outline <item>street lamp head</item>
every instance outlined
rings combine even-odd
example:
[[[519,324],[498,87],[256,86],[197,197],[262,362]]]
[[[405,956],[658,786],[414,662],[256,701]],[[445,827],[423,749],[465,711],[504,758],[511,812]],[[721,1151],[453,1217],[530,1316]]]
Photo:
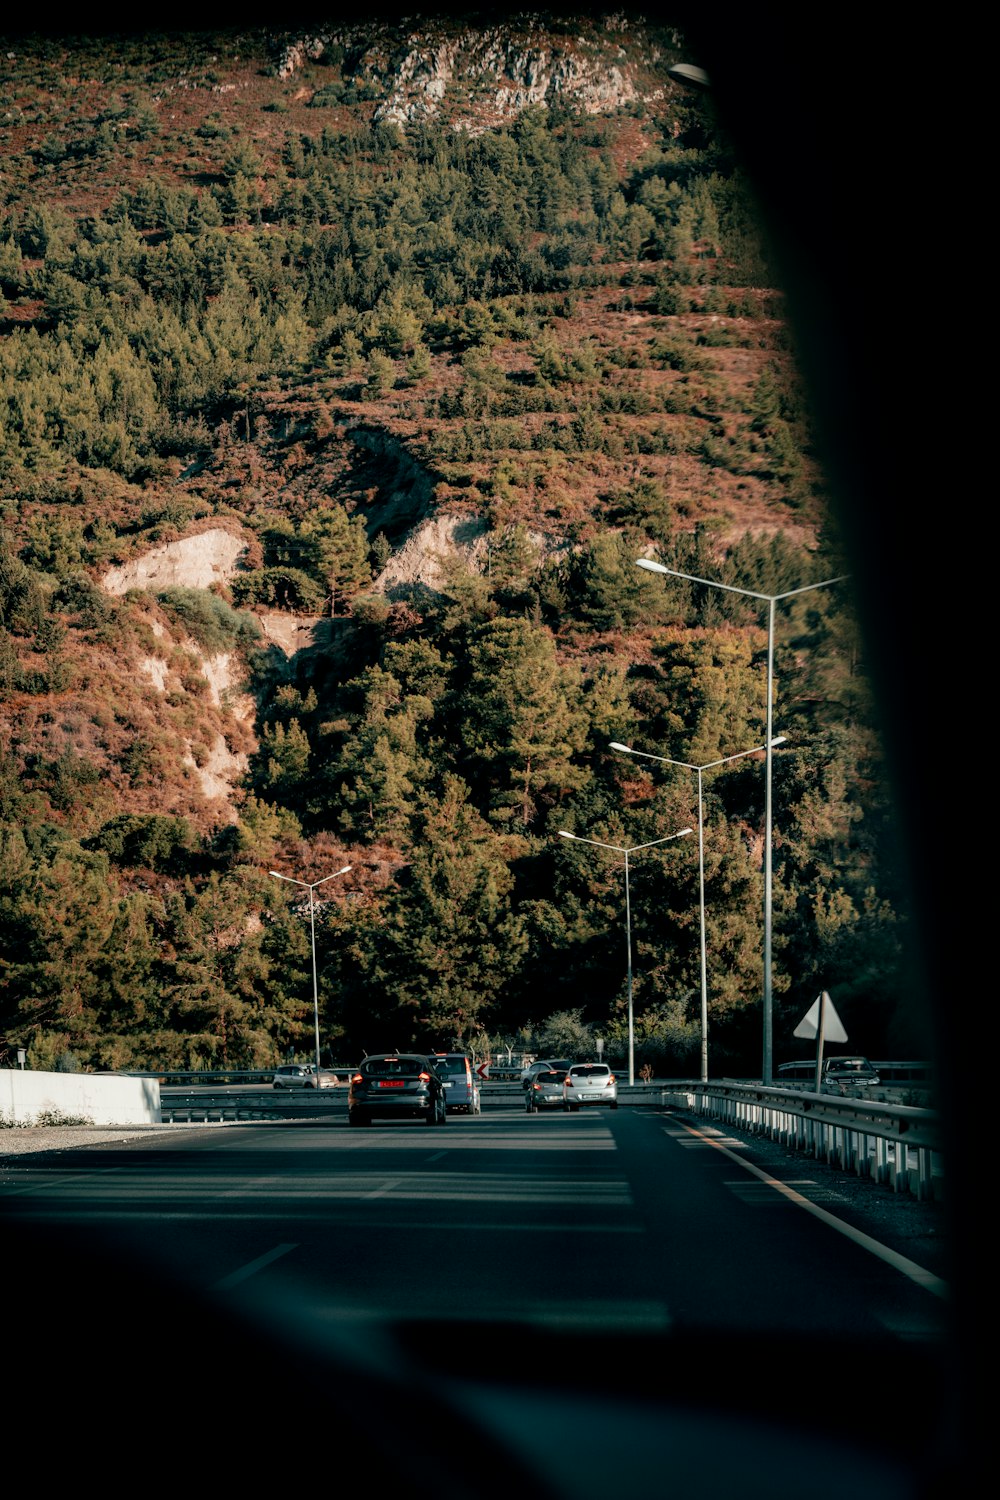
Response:
[[[577,835],[565,830],[559,830],[559,836],[569,839],[576,839]]]
[[[637,566],[651,572],[664,573],[669,572],[663,565],[651,559],[645,558],[639,558],[637,561]]]
[[[609,742],[609,748],[616,751],[629,754],[633,753],[632,748],[624,744],[617,742]]]
[[[773,747],[787,742],[787,737],[782,735],[771,739],[769,742],[770,746]]]
[[[287,878],[278,872],[274,871],[269,871],[269,874],[274,877],[283,879]]]
[[[710,78],[707,72],[694,64],[680,63],[670,66],[667,70],[668,75],[676,81],[696,90],[706,91],[711,88]]]
[[[692,834],[694,830],[690,826],[679,831],[678,836],[682,836]]]

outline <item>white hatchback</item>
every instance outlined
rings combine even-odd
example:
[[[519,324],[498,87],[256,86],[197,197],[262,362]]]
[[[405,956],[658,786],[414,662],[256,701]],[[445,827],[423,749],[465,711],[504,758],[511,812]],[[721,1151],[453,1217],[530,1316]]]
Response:
[[[568,1068],[563,1084],[563,1110],[574,1112],[582,1106],[606,1104],[615,1110],[618,1106],[616,1077],[606,1063],[575,1063]]]

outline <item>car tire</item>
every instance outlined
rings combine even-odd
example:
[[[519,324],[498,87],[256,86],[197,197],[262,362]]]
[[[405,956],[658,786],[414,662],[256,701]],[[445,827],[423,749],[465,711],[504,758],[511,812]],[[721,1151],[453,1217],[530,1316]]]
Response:
[[[612,1110],[617,1110],[618,1106],[618,1100],[612,1100],[610,1106]]]
[[[349,1125],[353,1127],[358,1127],[366,1125],[371,1122],[357,1111],[351,1111],[349,1114]]]

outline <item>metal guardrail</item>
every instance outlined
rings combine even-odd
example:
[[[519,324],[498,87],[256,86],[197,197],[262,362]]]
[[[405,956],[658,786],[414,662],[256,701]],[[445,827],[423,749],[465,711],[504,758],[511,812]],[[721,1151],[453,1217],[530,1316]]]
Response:
[[[176,1086],[195,1085],[207,1088],[256,1083],[270,1086],[276,1069],[280,1064],[252,1069],[188,1070],[152,1070],[124,1072],[120,1076],[155,1079],[163,1086]],[[339,1063],[328,1066],[324,1064],[322,1072],[336,1074],[344,1083],[356,1068],[354,1064]]]
[[[160,1085],[161,1117],[165,1123],[207,1123],[330,1116],[346,1114],[347,1100],[346,1076],[340,1075],[345,1081],[333,1088],[317,1090],[303,1087],[284,1087],[275,1091],[270,1085],[240,1094],[230,1092],[224,1087]],[[483,1106],[524,1108],[524,1091],[518,1081],[485,1081],[479,1085]],[[621,1105],[641,1103],[659,1105],[662,1083],[651,1082],[631,1085],[619,1083],[618,1098]]]
[[[661,1089],[661,1104],[714,1119],[750,1134],[763,1134],[793,1150],[805,1152],[827,1163],[872,1179],[897,1191],[913,1191],[920,1200],[929,1200],[943,1195],[941,1160],[942,1136],[936,1112],[925,1108],[754,1085],[699,1083]]]

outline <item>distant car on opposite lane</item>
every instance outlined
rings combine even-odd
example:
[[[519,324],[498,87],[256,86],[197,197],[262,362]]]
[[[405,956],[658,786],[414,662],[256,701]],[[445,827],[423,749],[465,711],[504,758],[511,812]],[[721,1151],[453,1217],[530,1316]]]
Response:
[[[860,1094],[864,1096],[865,1091],[879,1087],[881,1080],[877,1070],[866,1057],[857,1055],[833,1055],[824,1060],[821,1072],[821,1092],[838,1094],[846,1096]],[[814,1060],[808,1059],[779,1064],[775,1080],[778,1085],[789,1085],[810,1090],[815,1088],[816,1064]]]
[[[291,1064],[279,1066],[275,1069],[271,1083],[275,1089],[296,1088],[329,1088],[337,1086],[339,1080],[336,1074],[322,1068],[318,1075],[314,1064]]]
[[[618,1108],[616,1076],[606,1063],[575,1063],[568,1068],[563,1081],[563,1106],[566,1111],[575,1112],[582,1107],[594,1105],[607,1105],[614,1109]]]

